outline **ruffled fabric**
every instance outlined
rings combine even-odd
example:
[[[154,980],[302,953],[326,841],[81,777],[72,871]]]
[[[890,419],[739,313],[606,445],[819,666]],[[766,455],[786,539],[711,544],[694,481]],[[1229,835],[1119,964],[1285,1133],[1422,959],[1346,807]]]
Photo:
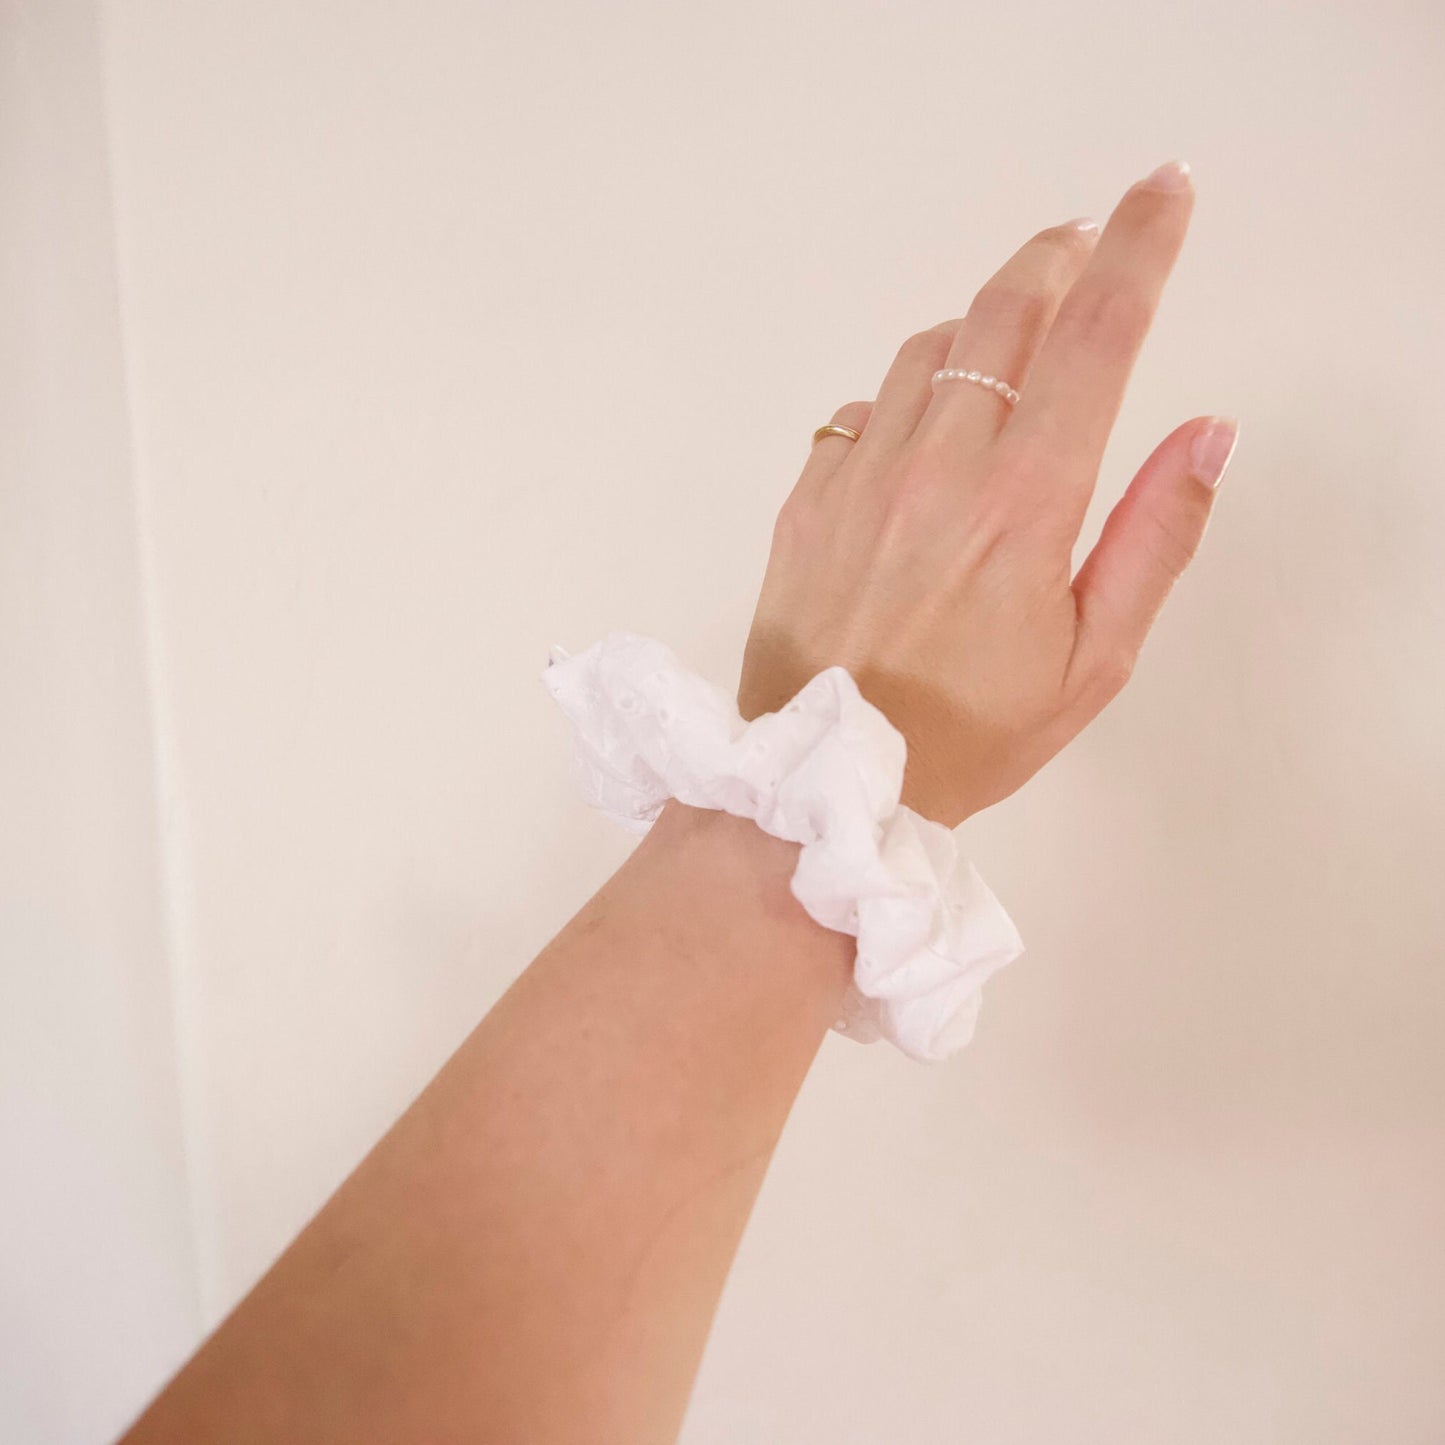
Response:
[[[555,644],[541,680],[575,727],[574,778],[586,802],[632,832],[647,832],[668,798],[753,819],[767,834],[803,844],[791,882],[792,894],[817,923],[858,938],[854,975],[836,1030],[862,1043],[885,1038],[917,1062],[938,1062],[963,1048],[973,1036],[984,982],[1025,948],[1011,919],[969,861],[961,856],[954,832],[899,803],[906,760],[906,740],[839,665],[821,671],[778,711],[745,721],[730,696],[684,666],[664,643],[628,632],[612,632],[576,657]]]

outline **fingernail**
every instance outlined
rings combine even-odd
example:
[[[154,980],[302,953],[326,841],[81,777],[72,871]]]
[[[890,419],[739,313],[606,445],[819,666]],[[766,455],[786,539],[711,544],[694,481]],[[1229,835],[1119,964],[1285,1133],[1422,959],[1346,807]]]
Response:
[[[1187,162],[1182,160],[1174,160],[1161,165],[1147,176],[1141,183],[1145,187],[1168,191],[1184,190],[1189,185],[1190,168]]]
[[[1099,231],[1099,223],[1091,217],[1085,216],[1074,219],[1066,224],[1086,234],[1094,233]]]
[[[1190,449],[1191,470],[1196,477],[1212,488],[1219,485],[1237,442],[1239,425],[1237,419],[1228,417],[1212,417],[1209,422],[1193,439]]]

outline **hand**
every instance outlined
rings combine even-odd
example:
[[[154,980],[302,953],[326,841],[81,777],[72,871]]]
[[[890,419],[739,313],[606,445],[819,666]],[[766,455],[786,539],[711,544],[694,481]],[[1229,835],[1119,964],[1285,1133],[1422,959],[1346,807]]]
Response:
[[[858,441],[828,436],[818,442],[777,518],[767,570],[744,657],[737,704],[745,720],[778,709],[823,668],[840,663],[904,736],[909,750],[901,802],[950,828],[1017,789],[1098,714],[1126,683],[1155,617],[1201,540],[1237,428],[1230,419],[1203,417],[1181,424],[1158,445],[1111,512],[1097,544],[1071,581],[1071,556],[1130,373],[1185,237],[1195,197],[1186,166],[1169,165],[1128,189],[1101,233],[1072,223],[1046,229],[1024,244],[979,292],[965,316],[910,337],[899,350],[874,402],[847,403],[832,420],[862,433]],[[1003,377],[1022,394],[1016,406],[977,383],[930,380],[944,366]]]

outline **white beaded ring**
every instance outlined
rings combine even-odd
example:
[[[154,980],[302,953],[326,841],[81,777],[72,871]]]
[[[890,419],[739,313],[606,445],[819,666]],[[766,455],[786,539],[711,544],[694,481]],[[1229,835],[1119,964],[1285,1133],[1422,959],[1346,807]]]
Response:
[[[1004,380],[972,370],[968,371],[957,369],[944,369],[933,373],[932,384],[936,387],[941,380],[962,380],[980,385],[993,391],[1013,406],[1019,399],[1020,393],[1014,389]]]

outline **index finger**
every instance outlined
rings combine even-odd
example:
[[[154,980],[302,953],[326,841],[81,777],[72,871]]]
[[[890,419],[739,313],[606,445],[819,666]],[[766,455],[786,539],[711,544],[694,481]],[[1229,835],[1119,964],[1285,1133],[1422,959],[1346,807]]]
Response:
[[[1169,162],[1129,189],[1111,215],[1083,272],[1070,288],[1020,390],[1020,397],[998,438],[998,447],[1028,457],[1045,475],[1039,479],[1055,492],[1062,486],[1081,521],[1134,364],[1184,240],[1195,198],[1186,162]]]

